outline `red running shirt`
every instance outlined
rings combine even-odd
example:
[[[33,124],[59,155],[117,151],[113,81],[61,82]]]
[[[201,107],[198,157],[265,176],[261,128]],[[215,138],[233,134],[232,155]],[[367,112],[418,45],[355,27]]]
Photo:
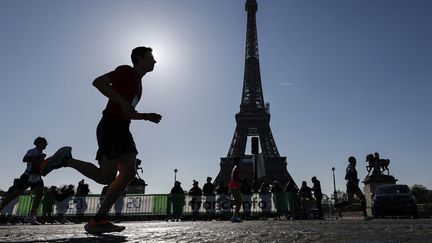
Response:
[[[142,87],[141,78],[133,67],[127,65],[118,66],[115,70],[106,74],[109,78],[112,88],[121,96],[131,103],[133,107],[136,107],[141,97],[142,93]],[[105,109],[103,112],[103,115],[108,115],[116,117],[126,122],[130,122],[130,119],[126,117],[124,113],[119,104],[109,100]]]
[[[240,188],[240,183],[239,170],[237,166],[235,166],[232,171],[231,174],[231,180],[229,184],[229,189],[236,189]]]

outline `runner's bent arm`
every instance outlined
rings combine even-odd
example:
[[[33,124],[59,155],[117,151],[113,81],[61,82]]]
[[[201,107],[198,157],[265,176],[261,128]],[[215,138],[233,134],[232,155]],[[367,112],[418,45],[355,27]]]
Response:
[[[102,75],[94,80],[92,84],[98,89],[101,93],[112,101],[119,104],[126,116],[131,117],[133,113],[135,113],[136,112],[134,108],[126,99],[121,96],[116,92],[114,90],[111,86],[110,78],[106,75]]]
[[[154,113],[140,113],[136,112],[132,114],[131,119],[136,120],[147,120],[155,123],[159,123],[162,117],[160,114]]]

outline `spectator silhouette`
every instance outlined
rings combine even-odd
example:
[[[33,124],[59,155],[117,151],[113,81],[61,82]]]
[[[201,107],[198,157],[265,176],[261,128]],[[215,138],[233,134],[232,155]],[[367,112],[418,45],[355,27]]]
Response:
[[[45,222],[52,224],[53,224],[54,221],[52,217],[53,207],[55,205],[57,192],[57,187],[55,186],[51,186],[45,193],[45,194],[42,200],[42,211],[43,217]]]
[[[90,191],[89,188],[88,184],[84,184],[84,179],[82,179],[78,184],[75,196],[74,202],[76,206],[76,219],[75,223],[80,224],[78,223],[82,223],[84,215],[87,209],[87,203],[86,198]]]
[[[312,190],[311,188],[307,186],[307,182],[303,180],[302,185],[300,189],[300,194],[301,198],[305,198],[312,199]]]
[[[285,186],[284,191],[286,194],[286,196],[288,204],[288,215],[287,217],[291,219],[292,218],[294,218],[296,214],[295,211],[295,200],[297,196],[298,192],[298,191],[294,183],[294,181],[290,180],[289,180]]]
[[[206,212],[206,219],[208,220],[212,220],[215,216],[215,206],[216,202],[215,197],[215,189],[213,183],[211,182],[212,178],[211,177],[207,177],[207,182],[204,184],[203,189],[203,193],[205,197],[205,201],[203,205]]]
[[[261,201],[261,205],[262,215],[261,219],[263,220],[267,220],[271,215],[272,205],[272,201],[270,189],[269,184],[265,182],[263,182],[260,187],[259,190],[259,194]]]
[[[311,188],[307,186],[307,182],[305,181],[303,181],[299,192],[301,201],[301,219],[310,219],[311,217],[311,203],[313,198],[312,197],[312,190]]]
[[[311,178],[311,180],[313,184],[312,190],[313,190],[317,208],[318,212],[317,218],[319,219],[323,219],[322,202],[323,195],[321,189],[320,181],[319,181],[315,176]]]
[[[271,189],[272,195],[273,203],[275,207],[277,215],[277,219],[281,219],[282,216],[286,214],[286,200],[285,193],[284,193],[280,184],[277,180],[275,180]]]
[[[61,188],[59,192],[56,196],[56,208],[58,221],[62,224],[72,223],[70,221],[66,219],[65,215],[69,207],[69,203],[71,199],[75,193],[73,184],[68,186],[66,185]]]
[[[218,186],[217,189],[217,196],[218,194],[217,203],[220,214],[219,220],[227,220],[229,217],[231,209],[230,203],[227,197],[229,193],[229,190],[226,184],[222,181],[221,181]]]
[[[198,219],[199,213],[199,211],[201,207],[202,199],[201,201],[202,192],[201,188],[197,185],[199,184],[198,181],[194,180],[193,181],[193,185],[191,189],[189,190],[188,195],[191,196],[191,200],[189,204],[190,204],[192,211],[192,218],[194,221]]]
[[[170,195],[169,195],[172,206],[172,220],[176,221],[180,221],[182,217],[183,213],[183,209],[186,203],[185,200],[186,199],[184,190],[181,186],[181,182],[177,181],[176,180],[173,187],[171,190]]]

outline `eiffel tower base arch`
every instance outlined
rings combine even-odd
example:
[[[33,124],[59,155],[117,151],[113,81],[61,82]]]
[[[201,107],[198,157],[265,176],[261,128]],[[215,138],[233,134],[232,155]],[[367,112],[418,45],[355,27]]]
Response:
[[[259,187],[263,183],[273,183],[274,180],[278,181],[283,189],[289,180],[293,180],[293,179],[288,172],[287,167],[287,157],[269,158],[265,159],[265,176],[260,177],[255,180],[254,171],[255,171],[253,162],[254,158],[253,155],[245,155],[242,159],[239,165],[240,173],[240,178],[247,180],[252,186],[253,192],[258,192]],[[234,165],[231,158],[224,157],[220,159],[220,171],[214,181],[215,186],[217,186],[222,182],[226,185],[229,183],[232,169]]]

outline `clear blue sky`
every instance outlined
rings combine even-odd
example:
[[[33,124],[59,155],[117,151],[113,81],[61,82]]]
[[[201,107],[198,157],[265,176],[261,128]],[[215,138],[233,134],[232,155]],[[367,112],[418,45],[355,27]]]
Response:
[[[95,129],[107,100],[90,84],[94,79],[122,64],[130,64],[130,50],[138,45],[152,46],[158,62],[153,72],[143,78],[144,91],[138,110],[145,112],[159,112],[164,116],[160,124],[133,122],[132,129],[144,168],[142,176],[148,184],[147,193],[166,193],[172,188],[175,167],[179,170],[177,175],[184,189],[190,189],[193,178],[203,183],[208,175],[215,178],[219,170],[220,157],[226,157],[236,125],[234,116],[239,110],[243,82],[246,17],[243,0],[191,0],[187,1],[165,0],[110,1],[104,0],[42,1],[0,0],[0,57],[1,165],[0,188],[6,190],[25,168],[22,158],[36,136],[45,136],[50,143],[45,151],[49,156],[63,145],[73,146],[74,157],[95,163],[96,142]],[[401,183],[410,185],[418,183],[432,189],[432,145],[432,2],[427,0],[403,1],[394,0],[366,1],[337,0],[322,1],[260,0],[257,15],[261,71],[265,102],[270,102],[272,118],[270,123],[280,154],[288,157],[288,169],[298,184],[316,175],[321,182],[324,193],[332,193],[331,167],[336,166],[336,184],[339,189],[345,190],[344,176],[348,155],[357,156],[359,176],[362,180],[366,174],[364,158],[369,153],[377,152],[391,160],[390,171]],[[53,171],[45,179],[45,185],[75,184],[84,177],[71,168]],[[86,179],[93,193],[99,193],[102,187]]]

